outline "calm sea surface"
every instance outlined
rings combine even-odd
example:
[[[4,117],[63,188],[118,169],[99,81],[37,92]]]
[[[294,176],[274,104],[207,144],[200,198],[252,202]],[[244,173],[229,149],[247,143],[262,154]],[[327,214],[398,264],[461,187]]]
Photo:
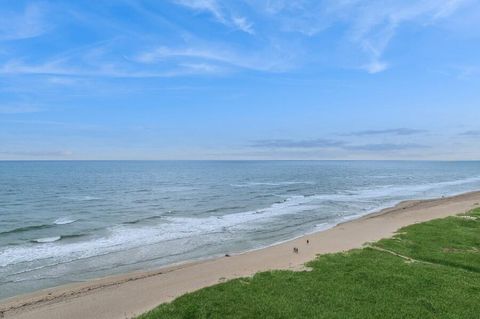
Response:
[[[274,244],[307,233],[327,228],[339,223],[394,204],[405,199],[428,198],[480,189],[480,162],[310,161],[82,161],[0,162],[0,298],[66,283],[139,269],[149,269],[172,263],[242,251]]]

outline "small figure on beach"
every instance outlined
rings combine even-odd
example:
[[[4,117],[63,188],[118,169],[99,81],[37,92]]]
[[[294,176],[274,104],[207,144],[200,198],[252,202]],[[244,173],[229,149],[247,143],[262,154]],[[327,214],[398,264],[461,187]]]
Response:
[[[225,257],[230,257],[230,254],[225,254]]]
[[[306,243],[309,244],[309,240],[307,238]]]
[[[294,247],[293,250],[293,252],[298,254],[299,251],[297,247]]]

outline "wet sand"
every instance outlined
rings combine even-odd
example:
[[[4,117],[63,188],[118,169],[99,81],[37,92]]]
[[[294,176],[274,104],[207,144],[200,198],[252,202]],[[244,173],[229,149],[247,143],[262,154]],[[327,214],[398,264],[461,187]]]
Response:
[[[390,208],[336,226],[330,229],[301,237],[290,241],[266,248],[225,257],[167,267],[155,271],[128,273],[85,282],[66,285],[7,299],[0,302],[0,318],[39,319],[67,318],[72,319],[96,318],[100,319],[123,318],[130,318],[149,310],[161,303],[170,301],[183,294],[233,278],[252,275],[256,272],[277,269],[303,270],[305,262],[312,260],[319,254],[338,252],[361,247],[366,243],[389,237],[402,227],[412,224],[462,213],[476,207],[480,207],[480,192],[473,192],[451,197],[418,201],[407,201]],[[293,252],[293,248],[298,248],[298,253]]]

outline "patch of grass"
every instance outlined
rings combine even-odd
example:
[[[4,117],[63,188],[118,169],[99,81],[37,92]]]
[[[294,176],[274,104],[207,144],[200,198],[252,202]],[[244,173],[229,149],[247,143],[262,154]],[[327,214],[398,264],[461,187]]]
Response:
[[[378,247],[419,260],[439,264],[462,268],[480,273],[480,209],[476,209],[467,214],[439,219],[409,226],[400,230],[398,234],[392,238],[382,240],[374,244],[373,247]]]
[[[307,264],[313,271],[305,272],[277,271],[258,273],[253,277],[233,280],[197,291],[178,298],[171,303],[162,305],[138,318],[144,319],[171,318],[480,318],[480,208],[466,215],[474,218],[451,217],[405,227],[394,238],[382,240],[367,248],[341,253],[320,256]],[[411,258],[412,263],[396,254]]]

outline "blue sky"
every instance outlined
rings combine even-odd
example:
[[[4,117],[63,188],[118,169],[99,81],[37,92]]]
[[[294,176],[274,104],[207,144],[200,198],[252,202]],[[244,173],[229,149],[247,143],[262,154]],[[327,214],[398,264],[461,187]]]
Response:
[[[210,0],[20,1],[0,0],[0,159],[480,159],[480,1],[467,0],[383,1],[339,0],[324,1]]]

